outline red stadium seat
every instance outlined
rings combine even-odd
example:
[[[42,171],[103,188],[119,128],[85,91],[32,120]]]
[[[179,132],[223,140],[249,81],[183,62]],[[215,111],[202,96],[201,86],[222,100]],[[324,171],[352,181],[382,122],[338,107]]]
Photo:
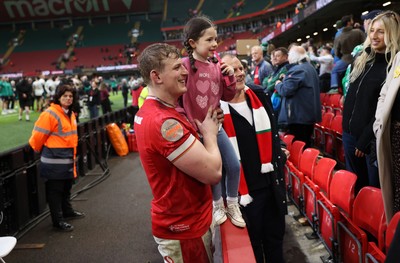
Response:
[[[292,144],[290,152],[289,161],[297,168],[298,168],[300,163],[301,155],[305,146],[305,142],[299,141],[294,141]]]
[[[387,252],[388,250],[395,234],[397,225],[400,223],[400,212],[397,212],[392,218],[388,224],[385,236],[385,242],[384,249],[387,254]]]
[[[302,153],[305,146],[305,143],[301,141],[294,141],[291,148],[289,159],[287,165],[290,171],[289,174],[289,178],[291,185],[291,191],[289,197],[300,210],[302,193],[301,192],[301,186],[304,180],[304,176],[302,172],[298,169],[300,162]]]
[[[314,176],[312,179],[315,184],[319,186],[320,190],[324,195],[328,197],[329,195],[329,188],[332,177],[333,172],[337,162],[333,159],[329,158],[323,158],[318,161],[316,168],[315,166]]]
[[[302,173],[303,171],[303,174],[311,179],[313,177],[315,165],[316,165],[318,157],[320,153],[321,152],[317,149],[313,148],[307,148],[302,152],[300,160],[299,168]]]
[[[338,223],[337,229],[339,252],[339,261],[347,263],[360,262],[364,259],[369,248],[368,243],[368,233],[376,240],[379,247],[383,245],[383,228],[385,224],[385,215],[383,206],[383,202],[381,190],[377,188],[368,186],[361,189],[354,201],[353,213],[351,218],[346,215],[342,217],[345,219]],[[373,250],[374,246],[370,245],[372,254],[378,250]]]
[[[332,120],[334,116],[335,115],[331,112],[325,112],[322,116],[322,120],[320,123],[316,123],[314,126],[314,146],[318,148],[323,150],[325,143],[325,131],[330,128]]]
[[[290,151],[291,149],[292,144],[294,139],[294,135],[289,134],[285,134],[287,135],[284,135],[282,139],[283,141],[284,142],[285,142],[287,150]]]
[[[326,155],[332,157],[334,156],[337,149],[336,140],[337,134],[338,132],[341,138],[342,130],[342,116],[340,115],[335,115],[332,120],[330,127],[330,128],[325,130],[325,140],[324,151],[323,149],[324,155]]]
[[[386,258],[385,254],[380,250],[374,242],[369,242],[368,245],[368,251],[365,255],[365,263],[384,263]]]
[[[290,170],[288,166],[289,165],[285,165],[285,181],[287,193],[290,197],[292,186],[290,174]],[[287,150],[290,152],[292,144],[294,139],[294,135],[289,134],[285,134],[282,138],[282,141],[285,142]]]
[[[353,173],[343,170],[339,170],[334,175],[330,184],[329,198],[321,194],[321,199],[317,201],[318,225],[318,229],[317,233],[323,243],[334,260],[338,258],[337,239],[337,235],[336,228],[338,224],[342,219],[342,214],[351,215],[351,209],[354,199],[354,189],[357,176]]]
[[[341,107],[341,103],[340,103],[342,96],[341,94],[330,94],[329,96],[329,100],[328,104],[330,105],[326,106],[327,110],[327,111],[331,112],[335,114],[341,115],[342,111]]]

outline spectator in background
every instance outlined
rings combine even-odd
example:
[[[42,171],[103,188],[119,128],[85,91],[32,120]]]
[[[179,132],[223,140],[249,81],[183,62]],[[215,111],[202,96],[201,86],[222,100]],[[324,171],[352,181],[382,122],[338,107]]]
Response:
[[[88,92],[88,99],[87,103],[89,111],[90,119],[97,118],[99,115],[99,106],[101,103],[100,92],[98,88],[99,83],[97,79],[93,79],[91,83],[91,88]]]
[[[250,75],[250,70],[248,61],[246,59],[242,59],[241,62],[243,66],[243,68],[245,75],[245,83],[247,84],[251,84],[253,82],[251,74]]]
[[[121,81],[121,85],[120,83],[121,88],[121,92],[122,92],[124,108],[126,108],[127,107],[128,95],[130,89],[126,78],[123,78]]]
[[[400,109],[400,52],[398,52],[394,60],[390,71],[387,76],[386,81],[380,93],[377,106],[373,128],[376,138],[377,145],[376,145],[380,184],[381,185],[387,223],[389,223],[394,214],[400,210]]]
[[[131,90],[132,100],[132,106],[136,108],[140,108],[138,106],[138,101],[141,93],[143,89],[143,79],[141,77],[136,79],[136,83],[132,86]]]
[[[285,77],[290,65],[288,61],[288,51],[285,47],[280,47],[272,51],[271,57],[272,59],[272,64],[274,68],[274,72],[271,73],[268,77],[264,79],[262,85],[264,89],[265,93],[269,93],[271,97],[271,100],[276,118],[278,118],[281,104],[281,98],[279,94],[275,89],[275,85],[277,80],[281,80]]]
[[[113,96],[114,95],[118,95],[118,84],[116,79],[114,75],[109,79],[109,81]]]
[[[29,112],[30,114],[29,106],[30,108],[30,103],[32,95],[32,85],[28,80],[26,77],[22,77],[18,82],[16,85],[16,90],[18,95],[20,108],[19,109],[19,114],[18,118],[20,122],[22,119],[22,113],[25,109],[25,119],[26,121],[30,121]]]
[[[353,62],[353,57],[351,53],[354,47],[362,43],[365,39],[365,34],[359,29],[353,29],[353,25],[354,23],[352,15],[343,16],[341,20],[344,27],[340,36],[336,39],[334,43],[335,49],[335,53],[340,59],[336,61],[331,73],[331,89],[338,89],[339,85],[348,65]]]
[[[33,83],[32,84],[32,85],[34,96],[36,103],[36,110],[37,112],[41,112],[43,107],[43,99],[45,91],[43,83],[44,83],[44,81],[42,82],[38,76]]]
[[[4,115],[5,115],[12,112],[13,111],[9,110],[9,104],[13,96],[13,90],[11,85],[7,76],[3,76],[0,81],[0,98],[3,104],[2,106],[2,110],[1,114]]]
[[[309,50],[310,60],[319,64],[319,74],[320,92],[328,92],[330,88],[331,70],[332,72],[334,58],[331,54],[331,48],[327,46],[323,46],[321,49],[319,57],[315,55],[314,49],[309,47]]]
[[[253,83],[257,85],[262,85],[264,78],[268,77],[273,71],[272,66],[269,62],[265,61],[263,57],[263,51],[261,46],[252,46],[251,51],[252,60],[254,67],[254,71],[252,71],[252,73]]]
[[[100,102],[102,109],[103,114],[105,114],[109,112],[112,112],[110,99],[109,98],[109,94],[107,84],[104,82],[103,81],[100,85]]]
[[[261,86],[246,86],[244,80],[244,70],[238,58],[228,53],[222,57],[221,61],[233,67],[237,81],[235,97],[229,102],[220,102],[225,115],[223,126],[231,140],[242,167],[239,191],[241,196],[248,194],[253,200],[241,208],[245,219],[255,257],[258,263],[268,262],[283,263],[283,239],[285,231],[285,215],[287,211],[286,198],[283,167],[286,161],[286,150],[282,150],[279,137],[277,124],[269,97],[264,92]],[[274,170],[267,173],[262,172],[260,167],[269,161]]]
[[[356,174],[357,178],[355,190],[357,192],[363,187],[368,185],[372,186],[379,187],[379,182],[378,169],[374,163],[376,159],[374,152],[376,142],[373,131],[373,126],[379,95],[386,78],[386,75],[394,60],[394,56],[400,49],[400,33],[399,15],[391,11],[380,14],[373,19],[369,28],[368,36],[363,45],[363,50],[354,63],[353,69],[350,75],[350,84],[343,108],[343,135],[342,135],[346,164],[346,169]]]
[[[292,46],[289,51],[289,55],[288,57],[289,63],[293,65],[288,71],[285,78],[281,81],[277,79],[275,87],[276,91],[282,96],[282,104],[278,120],[279,125],[286,125],[287,133],[295,136],[294,140],[299,140],[305,142],[307,147],[311,147],[311,137],[314,128],[314,124],[321,121],[321,108],[319,84],[319,79],[316,70],[311,64],[304,48],[299,46]]]
[[[213,262],[210,225],[212,221],[212,197],[210,184],[216,184],[221,180],[222,172],[222,163],[217,141],[218,125],[217,112],[210,107],[202,123],[196,120],[196,124],[203,136],[202,142],[189,120],[176,110],[178,100],[187,90],[185,82],[188,73],[181,60],[179,50],[173,46],[162,43],[150,45],[144,49],[138,59],[141,73],[149,90],[149,95],[135,117],[134,129],[136,134],[139,154],[153,194],[151,214],[152,218],[152,232],[160,253],[165,261],[207,263]]]

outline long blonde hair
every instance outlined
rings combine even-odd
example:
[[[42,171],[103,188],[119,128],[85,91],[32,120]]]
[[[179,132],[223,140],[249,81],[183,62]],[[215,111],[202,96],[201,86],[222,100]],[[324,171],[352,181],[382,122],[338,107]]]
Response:
[[[396,12],[392,11],[387,11],[381,14],[380,14],[373,19],[369,25],[367,31],[367,36],[365,41],[363,44],[363,51],[354,62],[354,66],[350,76],[350,82],[354,82],[361,74],[365,69],[366,64],[371,61],[375,59],[376,54],[375,50],[371,48],[371,41],[369,37],[369,33],[372,25],[377,21],[381,21],[383,25],[385,33],[384,36],[384,42],[386,46],[385,51],[385,57],[388,63],[386,71],[388,72],[391,66],[394,59],[395,55],[400,49],[400,16]]]

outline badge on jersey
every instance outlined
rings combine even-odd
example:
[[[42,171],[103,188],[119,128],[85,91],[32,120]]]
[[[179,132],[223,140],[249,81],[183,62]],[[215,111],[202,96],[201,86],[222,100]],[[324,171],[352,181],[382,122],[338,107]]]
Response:
[[[166,120],[165,120],[161,127],[161,131],[163,138],[164,138],[168,141],[173,142],[177,141],[181,138],[183,137],[183,128],[182,126],[177,120],[173,119],[168,119]]]

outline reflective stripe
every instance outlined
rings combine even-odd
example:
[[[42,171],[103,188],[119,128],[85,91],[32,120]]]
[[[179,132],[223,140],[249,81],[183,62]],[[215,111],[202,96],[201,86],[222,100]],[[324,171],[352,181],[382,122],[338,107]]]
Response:
[[[72,164],[74,162],[73,159],[56,159],[44,157],[42,155],[41,160],[42,163],[57,164]]]
[[[178,158],[188,149],[193,145],[196,139],[192,134],[191,134],[185,142],[176,149],[169,155],[167,157],[168,160],[172,162],[176,160]]]
[[[67,137],[71,135],[75,135],[77,134],[77,130],[66,132],[65,133],[61,130],[63,130],[62,122],[58,114],[53,111],[54,110],[48,109],[45,111],[47,112],[57,120],[58,126],[57,128],[58,132],[51,133],[53,134],[53,135],[61,137]]]
[[[51,133],[51,131],[46,129],[44,129],[36,126],[35,125],[34,130],[42,133],[47,135]]]

